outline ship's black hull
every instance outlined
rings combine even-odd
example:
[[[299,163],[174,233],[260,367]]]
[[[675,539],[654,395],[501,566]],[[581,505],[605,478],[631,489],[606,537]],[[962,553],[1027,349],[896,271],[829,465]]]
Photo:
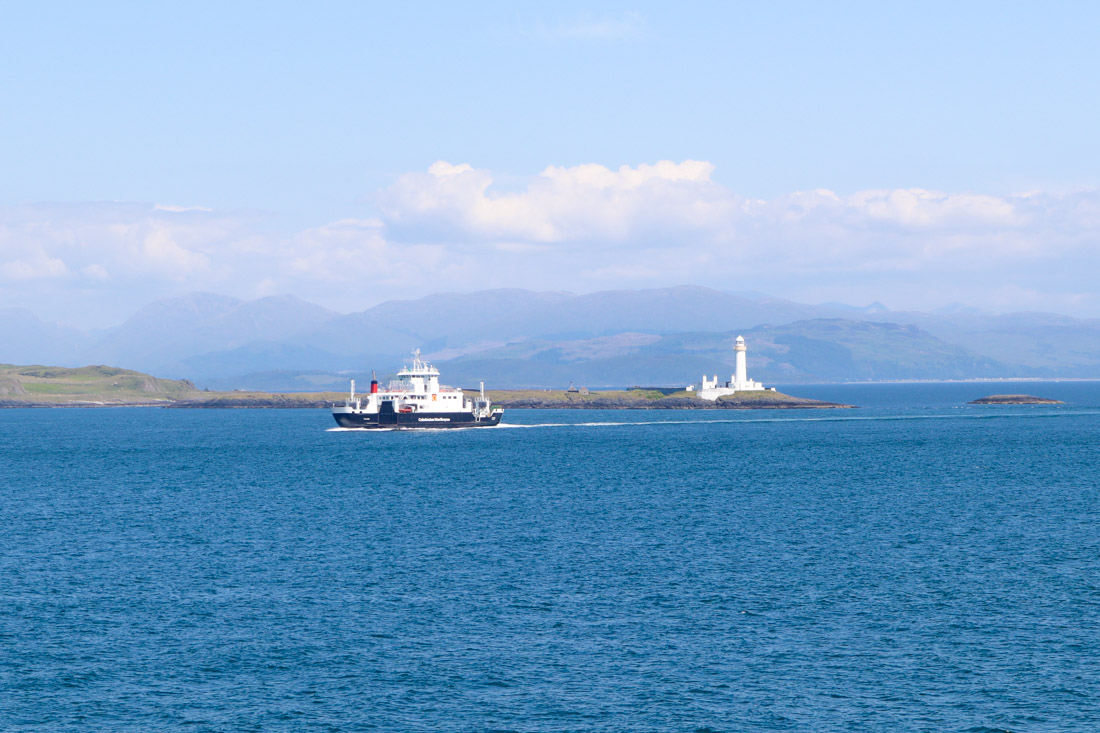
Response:
[[[333,416],[339,427],[352,428],[414,429],[429,429],[483,427],[494,426],[500,423],[502,412],[495,412],[489,417],[478,420],[469,412],[444,413],[400,413],[390,412],[368,413],[352,413],[334,412]]]

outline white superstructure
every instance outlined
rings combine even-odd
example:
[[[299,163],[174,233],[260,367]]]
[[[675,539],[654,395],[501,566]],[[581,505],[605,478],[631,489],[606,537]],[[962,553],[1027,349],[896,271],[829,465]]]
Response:
[[[377,380],[372,379],[370,392],[365,395],[355,394],[355,381],[351,381],[351,390],[343,405],[334,405],[332,411],[337,423],[344,427],[455,427],[471,425],[498,424],[502,412],[501,408],[494,408],[485,396],[483,382],[477,399],[469,399],[461,389],[440,385],[439,370],[420,359],[420,349],[416,349],[411,366],[403,366],[386,389],[380,389]]]
[[[746,357],[747,349],[743,336],[738,335],[734,345],[735,359],[735,372],[725,384],[719,385],[717,374],[710,378],[703,374],[701,387],[697,392],[697,397],[713,401],[723,396],[733,395],[739,392],[762,391],[768,389],[762,384],[748,378],[747,373],[747,361]]]

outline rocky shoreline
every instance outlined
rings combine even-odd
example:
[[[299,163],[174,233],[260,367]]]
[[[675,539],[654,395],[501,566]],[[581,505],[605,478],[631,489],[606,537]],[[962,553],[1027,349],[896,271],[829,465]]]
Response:
[[[166,401],[95,401],[77,400],[60,402],[52,401],[0,400],[0,409],[33,408],[86,408],[90,409],[99,408],[124,407],[172,407],[174,403]]]
[[[330,408],[335,402],[331,399],[319,399],[307,398],[296,395],[284,395],[274,394],[268,397],[252,397],[178,401],[164,406],[171,409],[309,409]]]

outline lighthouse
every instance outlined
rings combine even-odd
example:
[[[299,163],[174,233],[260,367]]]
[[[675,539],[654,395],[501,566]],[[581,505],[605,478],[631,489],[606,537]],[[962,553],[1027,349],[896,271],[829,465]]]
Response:
[[[739,335],[734,343],[735,371],[730,380],[723,385],[719,384],[717,374],[710,380],[705,374],[702,379],[702,385],[696,394],[699,398],[714,401],[720,397],[732,395],[738,392],[752,392],[768,390],[775,392],[774,388],[767,388],[762,384],[748,378],[747,373],[747,348],[744,337]]]
[[[739,335],[736,340],[734,348],[735,354],[735,373],[732,386],[738,390],[744,390],[748,388],[747,365],[747,360],[746,356],[747,348],[743,336]]]

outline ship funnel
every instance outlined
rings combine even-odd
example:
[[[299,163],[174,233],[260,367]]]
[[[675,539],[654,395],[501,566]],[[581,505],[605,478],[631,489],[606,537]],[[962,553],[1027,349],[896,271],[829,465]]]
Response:
[[[370,385],[370,394],[377,394],[379,390],[378,381],[377,381],[375,372],[372,369],[372,379]]]
[[[480,381],[480,396],[482,401],[486,400],[485,399],[485,396],[484,381]]]

